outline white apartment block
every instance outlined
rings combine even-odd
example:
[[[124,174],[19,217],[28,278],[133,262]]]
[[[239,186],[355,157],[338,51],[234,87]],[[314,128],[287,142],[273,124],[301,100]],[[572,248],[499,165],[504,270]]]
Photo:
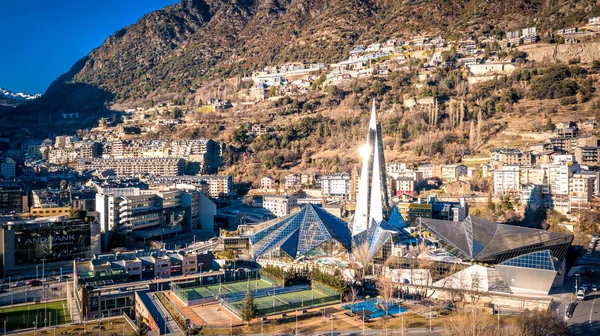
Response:
[[[284,187],[286,190],[299,189],[301,188],[301,178],[300,174],[289,174],[284,177]]]
[[[591,202],[594,192],[594,187],[598,178],[594,174],[574,173],[570,180],[570,194],[571,209],[589,208],[589,202]]]
[[[325,175],[320,177],[322,194],[325,196],[338,197],[343,199],[350,200],[352,192],[352,181],[351,174],[342,173],[338,174]]]
[[[79,167],[79,171],[88,170],[94,170],[98,173],[109,171],[113,172],[118,177],[132,176],[138,174],[151,174],[155,176],[171,176],[184,174],[185,166],[185,160],[178,158],[124,158],[122,159],[95,159],[88,163],[82,163]]]
[[[569,181],[576,168],[576,165],[567,162],[560,164],[546,164],[541,166],[544,171],[544,180],[542,194],[562,195],[569,195]]]
[[[282,217],[291,214],[292,209],[298,205],[297,198],[296,196],[278,195],[269,194],[264,196],[263,201],[263,207],[267,213],[274,215],[277,217]]]
[[[430,179],[436,176],[434,172],[435,170],[433,165],[431,164],[425,164],[423,165],[418,166],[417,171],[421,172],[423,176],[423,179]]]
[[[388,174],[388,177],[394,178],[396,179],[401,178],[405,178],[412,179],[416,184],[420,184],[423,180],[423,172],[415,170],[410,169],[406,169],[404,170],[399,170]]]
[[[174,176],[153,176],[148,182],[151,187],[164,187],[173,186],[178,187],[178,185],[187,185],[192,186],[198,190],[204,191],[209,196],[215,198],[223,196],[227,196],[231,194],[233,185],[232,177],[227,175],[192,175]]]
[[[263,177],[261,180],[261,188],[264,189],[273,189],[274,185],[275,185],[275,181],[273,178],[267,177]]]
[[[494,178],[494,195],[501,195],[512,194],[520,192],[520,171],[519,166],[504,166],[503,169],[495,170],[493,174]]]

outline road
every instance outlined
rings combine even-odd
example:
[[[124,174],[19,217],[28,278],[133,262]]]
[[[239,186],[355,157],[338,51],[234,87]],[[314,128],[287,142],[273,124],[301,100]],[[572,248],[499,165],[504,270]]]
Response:
[[[331,335],[336,336],[350,336],[373,335],[403,335],[402,329],[388,329],[386,334],[386,330],[376,330],[366,329],[364,333],[360,330],[335,330],[332,332],[328,332],[322,331],[318,332],[314,332],[314,335],[321,336],[327,336]],[[443,328],[437,327],[430,332],[427,328],[408,328],[404,330],[404,335],[431,335],[433,336],[442,334]],[[270,335],[283,336],[287,336],[291,334],[287,333],[276,333],[274,334],[268,334]],[[261,336],[261,334],[251,334],[248,336]]]
[[[591,293],[586,296],[586,300],[578,301],[573,314],[572,318],[569,319],[568,324],[576,335],[600,335],[600,302],[597,302],[600,294],[596,293]]]
[[[168,311],[162,304],[158,298],[156,297],[156,293],[148,293],[152,304],[157,312],[155,318],[156,324],[161,328],[160,334],[163,335],[184,335],[184,334]]]
[[[56,282],[47,284],[45,289],[41,286],[37,287],[25,286],[11,288],[5,293],[0,294],[0,306],[4,306],[14,304],[28,302],[33,302],[41,300],[45,298],[52,300],[62,298],[66,298],[66,282],[60,283]]]

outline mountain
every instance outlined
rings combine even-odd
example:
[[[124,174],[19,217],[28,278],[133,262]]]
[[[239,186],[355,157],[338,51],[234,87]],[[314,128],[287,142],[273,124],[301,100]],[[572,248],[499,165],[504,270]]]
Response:
[[[211,84],[213,80],[246,75],[266,65],[275,65],[290,62],[329,62],[342,60],[355,45],[387,40],[392,37],[409,39],[418,34],[440,34],[447,39],[486,34],[495,34],[534,25],[544,34],[557,28],[584,22],[588,16],[600,15],[600,7],[595,1],[537,0],[476,1],[450,0],[407,0],[401,1],[379,0],[185,0],[179,3],[145,15],[136,23],[117,31],[50,85],[43,97],[28,105],[22,116],[45,115],[37,121],[46,121],[46,113],[107,111],[109,105],[117,103],[121,106],[141,104],[151,100],[158,101],[177,97],[191,103],[200,89]]]
[[[15,93],[9,90],[4,88],[0,88],[0,111],[5,110],[9,110],[16,107],[24,104],[30,101],[32,101],[42,96],[38,94],[33,95],[19,92]]]
[[[0,99],[8,99],[24,101],[33,100],[38,98],[42,95],[40,94],[35,94],[33,95],[20,92],[16,93],[4,88],[0,88]]]

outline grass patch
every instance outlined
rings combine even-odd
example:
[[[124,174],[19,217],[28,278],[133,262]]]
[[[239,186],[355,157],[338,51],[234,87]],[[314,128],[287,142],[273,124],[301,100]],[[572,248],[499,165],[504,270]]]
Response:
[[[109,320],[103,320],[99,329],[98,322],[89,322],[86,324],[60,326],[56,327],[56,336],[77,335],[98,335],[100,330],[102,335],[119,335],[134,336],[135,332],[131,326],[122,317]],[[55,326],[49,327],[43,330],[38,329],[35,333],[36,336],[42,335],[53,336]],[[33,336],[35,332],[31,331],[32,332],[20,332],[18,336]]]
[[[4,321],[6,321],[7,331],[12,331],[34,327],[37,319],[37,327],[39,328],[47,326],[52,326],[64,324],[70,322],[70,316],[66,300],[62,301],[59,301],[12,307],[0,309],[0,323],[3,326]]]

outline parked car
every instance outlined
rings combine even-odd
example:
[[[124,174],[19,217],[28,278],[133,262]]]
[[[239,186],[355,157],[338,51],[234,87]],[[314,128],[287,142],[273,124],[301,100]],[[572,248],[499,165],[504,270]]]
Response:
[[[597,285],[596,284],[592,284],[591,286],[591,290],[595,292],[597,291]]]
[[[33,280],[31,280],[27,282],[27,285],[29,285],[33,287],[40,286],[42,285],[42,281],[35,279]]]
[[[17,287],[24,286],[25,284],[25,282],[23,281],[17,281],[13,283],[12,283],[11,287]]]
[[[576,296],[577,300],[584,300],[585,298],[585,292],[582,290],[581,290],[577,292]]]

